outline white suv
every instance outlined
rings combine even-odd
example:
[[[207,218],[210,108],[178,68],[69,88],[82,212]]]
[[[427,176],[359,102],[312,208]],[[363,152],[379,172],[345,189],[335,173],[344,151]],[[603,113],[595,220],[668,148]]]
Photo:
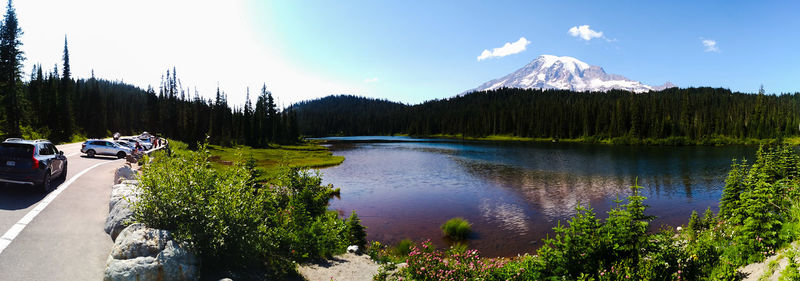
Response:
[[[96,155],[106,155],[115,156],[119,158],[123,158],[128,155],[132,154],[132,149],[120,145],[111,141],[101,140],[88,140],[82,144],[81,152],[86,154],[89,157],[93,157]]]

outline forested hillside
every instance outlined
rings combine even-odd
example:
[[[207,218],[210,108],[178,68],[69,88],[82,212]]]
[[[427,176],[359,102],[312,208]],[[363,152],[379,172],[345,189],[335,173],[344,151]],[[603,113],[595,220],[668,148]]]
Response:
[[[407,105],[386,100],[373,99],[349,95],[327,96],[316,100],[300,102],[290,108],[301,110],[298,119],[298,125],[304,135],[315,136],[342,135],[389,135],[406,132],[408,125],[408,120],[406,116],[408,109]]]
[[[402,133],[425,136],[441,134],[480,137],[491,135],[507,135],[536,138],[631,139],[668,139],[675,142],[694,142],[714,138],[757,139],[772,139],[800,135],[800,93],[776,95],[737,93],[724,88],[672,88],[657,92],[637,94],[624,91],[594,92],[576,92],[557,90],[500,89],[486,92],[476,92],[447,99],[435,100],[411,106],[384,101],[348,96],[334,96],[296,104],[292,108],[298,112],[298,120],[303,134],[318,136],[343,134],[348,135],[380,135]]]

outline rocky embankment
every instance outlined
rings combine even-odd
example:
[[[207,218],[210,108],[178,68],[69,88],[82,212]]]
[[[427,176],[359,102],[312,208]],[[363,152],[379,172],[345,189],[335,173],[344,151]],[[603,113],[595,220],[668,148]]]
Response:
[[[199,280],[200,260],[174,239],[170,232],[166,230],[150,228],[140,223],[133,223],[133,212],[130,206],[139,199],[139,171],[128,163],[116,170],[109,203],[109,212],[104,229],[112,238],[114,245],[107,259],[104,280],[108,281],[173,280]],[[379,266],[367,256],[353,253],[347,253],[328,260],[300,265],[298,271],[303,278],[310,281],[321,280],[371,280],[373,275],[377,274]],[[130,158],[128,162],[137,162]]]
[[[147,280],[198,280],[200,264],[196,256],[191,253],[174,240],[170,232],[166,230],[154,229],[139,223],[131,224],[133,214],[130,204],[138,200],[138,182],[136,178],[139,172],[128,165],[117,169],[109,203],[109,215],[106,220],[105,229],[115,243],[107,259],[104,280],[108,281]]]

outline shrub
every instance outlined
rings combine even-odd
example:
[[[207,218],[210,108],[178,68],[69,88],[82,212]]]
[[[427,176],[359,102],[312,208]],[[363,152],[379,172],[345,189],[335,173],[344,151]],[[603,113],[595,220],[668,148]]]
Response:
[[[466,220],[460,217],[456,217],[449,220],[442,225],[441,228],[443,235],[449,238],[454,241],[459,241],[463,240],[467,238],[471,232],[471,224]]]
[[[788,263],[784,270],[780,272],[779,281],[785,281],[800,280],[800,272],[798,269],[797,255],[796,251],[792,250],[787,252],[787,257]]]
[[[170,230],[178,240],[187,244],[191,250],[199,255],[207,267],[221,269],[254,268],[265,269],[270,275],[283,276],[295,267],[294,262],[333,255],[344,252],[349,240],[346,236],[347,225],[338,216],[336,212],[327,210],[328,199],[333,188],[329,185],[322,187],[319,175],[295,169],[282,169],[278,178],[271,182],[256,184],[253,179],[257,171],[242,160],[225,170],[211,169],[205,145],[200,145],[200,152],[177,150],[173,158],[157,152],[152,162],[143,168],[140,200],[132,205],[135,219],[151,227]]]
[[[408,239],[404,239],[399,242],[393,247],[392,252],[395,256],[404,258],[408,256],[414,246],[414,242],[412,240]]]
[[[495,271],[499,270],[505,264],[505,260],[501,259],[485,259],[480,257],[477,250],[469,250],[462,254],[458,254],[451,250],[445,251],[441,251],[434,249],[429,241],[424,241],[420,247],[413,246],[407,260],[407,267],[401,270],[401,274],[403,274],[410,280],[487,280],[494,279]]]
[[[366,254],[373,260],[379,263],[387,263],[390,259],[390,255],[387,249],[387,247],[382,244],[378,241],[373,241],[368,244],[364,252]]]

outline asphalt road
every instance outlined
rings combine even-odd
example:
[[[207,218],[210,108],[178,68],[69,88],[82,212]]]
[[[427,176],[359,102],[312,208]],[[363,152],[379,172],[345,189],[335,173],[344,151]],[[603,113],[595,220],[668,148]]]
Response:
[[[68,157],[68,171],[66,180],[53,183],[57,188],[49,194],[43,194],[24,186],[0,185],[0,280],[102,280],[106,259],[113,245],[111,238],[104,232],[103,228],[108,211],[108,206],[114,170],[122,166],[125,161],[114,158],[87,158],[79,152],[81,143],[56,146]]]

